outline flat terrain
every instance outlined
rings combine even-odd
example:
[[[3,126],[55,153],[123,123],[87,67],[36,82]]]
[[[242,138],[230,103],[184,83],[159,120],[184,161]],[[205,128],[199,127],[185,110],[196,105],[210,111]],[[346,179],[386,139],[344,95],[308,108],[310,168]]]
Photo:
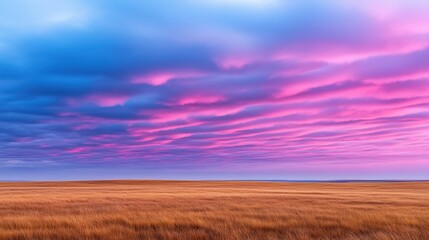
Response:
[[[369,239],[387,240],[429,239],[429,182],[327,183],[236,182],[136,181],[95,181],[93,182],[53,182],[21,183],[0,183],[0,239],[20,239],[43,240],[74,239],[78,240],[93,239],[131,240],[138,239],[223,239],[227,240],[242,239]]]

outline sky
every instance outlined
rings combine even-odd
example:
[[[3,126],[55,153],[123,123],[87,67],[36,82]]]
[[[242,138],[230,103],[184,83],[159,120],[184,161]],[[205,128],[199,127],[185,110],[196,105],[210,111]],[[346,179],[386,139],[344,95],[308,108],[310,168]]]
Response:
[[[207,0],[121,0],[15,0],[0,2],[0,180],[137,179],[278,179],[301,180],[358,179],[429,179],[429,2],[425,0]]]

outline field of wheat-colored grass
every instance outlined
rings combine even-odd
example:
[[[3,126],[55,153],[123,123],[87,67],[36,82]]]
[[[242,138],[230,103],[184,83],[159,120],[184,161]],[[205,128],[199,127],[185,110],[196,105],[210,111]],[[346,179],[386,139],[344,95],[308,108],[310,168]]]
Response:
[[[222,239],[226,240],[245,239],[347,239],[352,240],[363,239],[390,240],[429,239],[429,182],[377,183],[296,183],[250,182],[170,181],[95,181],[87,182],[0,183],[0,239],[29,240],[51,240],[74,239],[78,240],[101,239],[117,240],[152,239]]]

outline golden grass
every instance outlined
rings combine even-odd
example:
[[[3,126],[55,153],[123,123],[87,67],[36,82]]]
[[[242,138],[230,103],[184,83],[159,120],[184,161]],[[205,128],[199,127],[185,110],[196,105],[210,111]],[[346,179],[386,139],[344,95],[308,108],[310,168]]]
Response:
[[[388,240],[429,239],[429,182],[383,183],[299,183],[172,181],[95,181],[88,182],[0,183],[0,239],[47,240],[74,239],[79,240],[100,239],[125,240],[144,239],[223,239],[227,240],[242,239],[347,239],[351,240],[364,239]]]

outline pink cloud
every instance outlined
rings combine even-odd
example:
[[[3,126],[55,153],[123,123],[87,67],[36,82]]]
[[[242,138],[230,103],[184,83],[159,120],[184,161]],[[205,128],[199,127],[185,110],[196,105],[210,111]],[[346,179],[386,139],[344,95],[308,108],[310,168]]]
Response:
[[[96,96],[92,96],[88,97],[88,100],[91,101],[95,102],[98,105],[104,107],[109,107],[118,105],[122,105],[130,98],[127,96],[100,96],[94,95]]]
[[[72,106],[76,106],[84,104],[92,103],[102,107],[110,107],[119,105],[123,105],[130,97],[131,96],[110,95],[106,94],[94,94],[92,95],[80,98],[70,98],[67,100],[68,104]],[[61,113],[64,114],[68,114],[66,113]]]
[[[178,104],[181,105],[203,104],[207,104],[219,102],[225,99],[221,96],[211,95],[194,95],[192,96],[186,96],[178,100]]]
[[[221,69],[228,70],[239,69],[256,61],[261,57],[256,55],[251,55],[235,54],[234,55],[230,55],[216,58],[215,60],[217,64]]]
[[[173,79],[189,78],[193,78],[200,77],[205,75],[206,74],[200,71],[190,70],[181,70],[179,71],[160,71],[142,75],[140,76],[133,77],[131,80],[132,83],[144,83],[156,86],[162,85]]]

